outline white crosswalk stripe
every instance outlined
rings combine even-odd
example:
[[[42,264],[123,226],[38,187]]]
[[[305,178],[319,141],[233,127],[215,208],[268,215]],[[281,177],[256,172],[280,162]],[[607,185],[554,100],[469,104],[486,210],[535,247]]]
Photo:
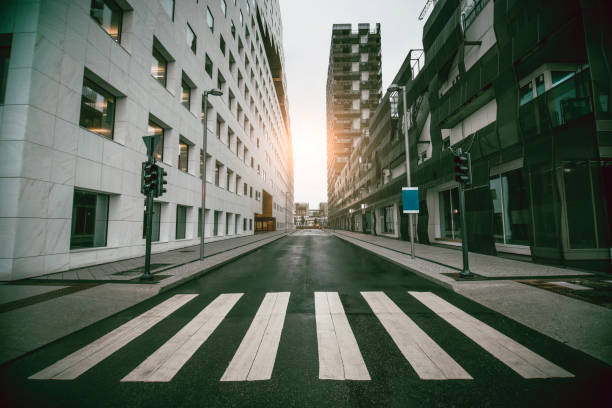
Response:
[[[350,326],[343,307],[337,292],[315,292],[315,310],[319,363],[319,378],[337,380],[370,380],[370,376]]]
[[[491,327],[464,312],[431,292],[407,292],[410,294],[446,321],[524,378],[575,377],[570,373],[557,366]]]
[[[272,374],[290,295],[289,291],[266,294],[247,332],[234,356],[222,377],[220,381],[244,381],[269,380]]]
[[[131,372],[120,381],[124,382],[136,381],[145,382],[169,382],[214,331],[240,298],[244,294],[224,294],[220,295],[168,341]]]
[[[144,333],[156,324],[197,296],[196,294],[181,294],[172,297],[133,319],[79,350],[41,371],[28,378],[33,379],[73,380],[102,361],[130,342]]]
[[[393,340],[420,378],[425,380],[472,379],[470,375],[457,363],[431,338],[415,323],[383,292],[360,292]]]

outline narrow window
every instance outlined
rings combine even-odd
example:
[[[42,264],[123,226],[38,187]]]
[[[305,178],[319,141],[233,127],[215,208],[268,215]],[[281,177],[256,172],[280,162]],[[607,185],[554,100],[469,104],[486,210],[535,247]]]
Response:
[[[161,4],[164,10],[172,20],[174,20],[174,16],[175,0],[161,0]]]
[[[108,216],[108,208],[109,196],[104,194],[82,191],[75,189],[73,201],[72,223],[71,234],[70,249],[74,249],[98,247],[102,247],[106,246],[107,238]]]
[[[181,205],[177,205],[176,218],[176,233],[175,235],[176,239],[184,239],[186,231],[186,217],[187,207]]]
[[[236,30],[235,25],[233,21],[231,21],[231,29],[230,27],[231,34],[234,39],[236,38]]]
[[[190,110],[191,88],[185,79],[184,77],[181,82],[181,104],[188,110]]]
[[[148,136],[154,136],[159,135],[159,141],[156,146],[154,152],[154,157],[159,161],[163,161],[164,139],[164,129],[159,125],[153,121],[149,119],[148,128]]]
[[[168,63],[166,59],[154,45],[152,52],[152,56],[151,75],[161,84],[165,87],[167,79],[167,67]]]
[[[0,34],[0,104],[4,104],[6,89],[8,73],[9,61],[11,48],[12,38],[12,34]]]
[[[189,145],[185,140],[181,139],[179,142],[179,147],[178,166],[179,170],[181,170],[185,172],[188,172],[188,163],[189,149]]]
[[[214,18],[208,7],[207,6],[206,15],[206,20],[207,24],[212,31],[214,31]]]
[[[216,162],[215,167],[215,185],[219,187],[220,187],[220,173],[222,165],[218,162]]]
[[[114,0],[92,0],[91,3],[90,15],[100,26],[105,31],[117,42],[119,43],[121,38],[122,12],[123,13],[122,9],[118,6]]]
[[[100,135],[109,139],[113,139],[114,118],[115,110],[116,98],[112,95],[104,90],[85,76],[83,83],[80,116],[79,124],[90,131]]]
[[[240,22],[241,26],[244,24],[244,20],[242,11],[241,9],[239,14],[240,18]]]
[[[212,79],[213,71],[213,64],[208,54],[205,54],[205,70],[211,79]]]
[[[220,49],[224,56],[226,53],[226,46],[224,38],[220,35],[219,45]]]
[[[197,40],[197,38],[195,34],[189,24],[187,24],[186,29],[186,42],[188,46],[192,51],[195,55],[196,52]]]
[[[153,214],[152,229],[152,233],[151,238],[154,243],[160,240],[160,225],[161,203],[153,203]],[[143,233],[142,238],[146,238],[146,211],[143,216]]]
[[[227,14],[227,10],[226,1],[224,0],[220,0],[220,3],[223,14],[226,18]]]

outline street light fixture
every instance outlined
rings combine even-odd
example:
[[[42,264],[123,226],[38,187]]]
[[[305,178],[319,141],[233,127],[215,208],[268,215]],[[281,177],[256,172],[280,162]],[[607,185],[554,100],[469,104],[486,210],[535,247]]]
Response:
[[[406,92],[406,87],[403,85],[392,84],[388,89],[389,92],[397,92],[402,91],[403,116],[402,119],[403,120],[402,127],[404,134],[405,143],[406,161],[407,187],[411,187],[410,157],[409,148],[408,126],[407,115]],[[414,243],[414,233],[412,213],[408,214],[409,218],[409,227],[411,247],[411,256],[413,260],[415,258]]]
[[[203,92],[204,103],[203,130],[203,145],[202,150],[203,160],[201,198],[201,214],[200,249],[200,261],[204,260],[204,243],[205,221],[205,200],[206,178],[206,160],[207,138],[208,104],[208,95],[217,96],[223,95],[222,91],[214,89]]]

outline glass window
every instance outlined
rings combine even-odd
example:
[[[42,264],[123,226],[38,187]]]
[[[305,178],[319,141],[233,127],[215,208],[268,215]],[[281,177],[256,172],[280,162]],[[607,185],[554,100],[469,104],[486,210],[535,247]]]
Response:
[[[459,208],[459,192],[457,188],[439,192],[440,229],[440,238],[456,239],[460,239],[461,235],[461,227],[458,208]]]
[[[239,16],[241,27],[244,23],[244,20],[242,10],[240,10]]]
[[[230,230],[231,214],[232,213],[226,213],[225,234],[225,235],[229,235]]]
[[[148,135],[151,136],[160,135],[159,141],[156,146],[154,152],[154,157],[159,161],[163,161],[164,139],[164,129],[159,125],[153,121],[149,120],[148,127]]]
[[[175,0],[161,0],[161,3],[164,10],[173,21],[174,18]]]
[[[218,236],[219,234],[219,224],[221,216],[222,211],[214,211],[214,217],[213,230],[213,234],[214,236]]]
[[[187,24],[186,29],[186,42],[194,54],[196,53],[197,39],[196,35],[195,34],[189,24]]]
[[[243,220],[243,231],[246,231],[247,229],[247,220],[245,217]]]
[[[512,171],[495,176],[490,179],[490,186],[493,203],[494,219],[494,237],[496,242],[509,244],[522,245],[529,245],[529,205],[527,191],[527,187],[523,177],[523,173],[522,169],[517,169]]]
[[[153,47],[152,56],[151,75],[159,82],[165,87],[166,86],[167,72],[167,61],[157,48]]]
[[[153,206],[153,210],[152,231],[152,236],[151,240],[154,242],[160,241],[160,227],[161,203],[154,202]],[[146,211],[143,216],[143,238],[146,238]]]
[[[532,81],[530,81],[522,87],[520,89],[520,95],[519,93],[520,100],[520,104],[521,106],[532,100],[534,98],[533,93],[533,86]]]
[[[593,201],[589,176],[589,170],[586,163],[566,165],[563,170],[565,189],[565,199],[567,211],[568,234],[571,248],[596,248],[596,237]]]
[[[176,239],[184,239],[186,231],[186,217],[187,207],[181,205],[177,205],[176,218]]]
[[[116,98],[112,95],[104,90],[85,76],[83,83],[80,116],[79,124],[90,131],[100,135],[109,139],[113,139],[114,118]]]
[[[220,173],[222,165],[218,162],[216,162],[215,167],[215,185],[220,187]]]
[[[120,42],[122,18],[122,10],[116,3],[114,0],[91,0],[91,6],[90,15],[101,27],[105,31],[117,42]]]
[[[575,72],[571,71],[551,71],[551,86],[553,87],[570,78],[574,76]]]
[[[557,221],[555,205],[555,193],[553,185],[553,178],[551,170],[543,170],[531,174],[531,191],[535,237],[534,245],[540,247],[558,248],[558,244]]]
[[[205,70],[211,79],[212,79],[213,71],[213,64],[210,58],[206,53],[205,55]]]
[[[184,172],[188,172],[188,164],[189,146],[185,141],[181,140],[179,141],[179,145],[178,168]]]
[[[226,46],[224,38],[220,35],[219,44],[220,49],[223,54],[224,56],[226,52]]]
[[[251,230],[252,232],[253,226],[253,219],[249,219],[249,230]]]
[[[214,18],[208,7],[207,6],[206,15],[206,22],[210,29],[214,31]]]
[[[535,80],[536,92],[537,96],[543,95],[542,94],[546,91],[545,87],[544,74],[540,74]]]
[[[220,3],[222,11],[224,16],[227,16],[227,10],[226,1],[224,0],[220,0]]]
[[[233,21],[231,21],[231,29],[230,27],[231,34],[234,39],[236,38],[236,30],[235,25]]]
[[[247,14],[250,14],[250,5],[249,0],[246,0],[246,4]]]
[[[109,196],[104,194],[100,194],[78,190],[75,189],[73,201],[72,223],[71,234],[70,249],[74,249],[98,247],[102,247],[106,246],[108,221],[108,206]]]
[[[394,207],[392,206],[388,206],[384,208],[384,232],[387,233],[394,233]]]
[[[7,81],[12,38],[12,34],[0,34],[0,104],[4,103]]]
[[[190,103],[191,89],[188,83],[187,83],[184,78],[181,82],[181,103],[186,109],[190,110]]]

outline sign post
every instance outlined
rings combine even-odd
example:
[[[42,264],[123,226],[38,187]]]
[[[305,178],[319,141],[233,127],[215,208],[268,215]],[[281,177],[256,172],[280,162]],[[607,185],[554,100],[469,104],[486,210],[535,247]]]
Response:
[[[412,216],[419,213],[419,194],[418,187],[402,187],[402,209],[404,214],[408,214],[409,218],[409,222],[411,249],[411,255],[412,259],[415,259],[414,236]]]

